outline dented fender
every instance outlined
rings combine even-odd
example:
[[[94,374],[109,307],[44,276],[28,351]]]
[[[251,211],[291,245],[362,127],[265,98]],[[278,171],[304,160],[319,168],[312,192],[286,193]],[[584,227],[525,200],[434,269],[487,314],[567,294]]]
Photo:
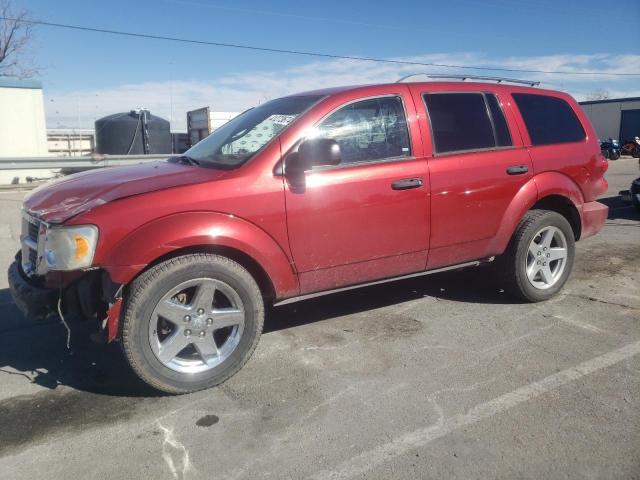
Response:
[[[233,215],[215,212],[198,211],[174,214],[154,220],[140,227],[126,236],[108,251],[101,262],[103,268],[108,271],[114,282],[127,284],[148,265],[163,256],[184,248],[206,246],[215,246],[232,248],[249,256],[262,267],[271,280],[277,297],[291,296],[298,294],[298,281],[292,265],[282,247],[266,232],[250,222]]]

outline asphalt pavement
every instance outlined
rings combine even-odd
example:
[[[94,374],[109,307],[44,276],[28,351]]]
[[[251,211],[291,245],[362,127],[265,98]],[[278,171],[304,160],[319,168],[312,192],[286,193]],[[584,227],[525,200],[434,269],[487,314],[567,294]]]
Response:
[[[490,269],[479,268],[424,277],[346,292],[273,309],[268,313],[265,332],[254,355],[241,372],[218,388],[185,396],[162,396],[141,384],[128,370],[117,344],[93,345],[88,338],[94,325],[73,323],[72,349],[66,350],[66,331],[56,319],[38,323],[24,319],[11,301],[5,275],[0,276],[0,477],[8,479],[257,479],[347,478],[368,479],[462,478],[640,478],[640,215],[616,197],[640,173],[637,160],[623,159],[611,163],[607,177],[611,186],[602,199],[612,209],[601,234],[578,243],[574,271],[562,294],[547,302],[534,304],[519,303],[495,287]],[[19,210],[24,191],[0,191],[0,268],[5,272],[19,246]]]

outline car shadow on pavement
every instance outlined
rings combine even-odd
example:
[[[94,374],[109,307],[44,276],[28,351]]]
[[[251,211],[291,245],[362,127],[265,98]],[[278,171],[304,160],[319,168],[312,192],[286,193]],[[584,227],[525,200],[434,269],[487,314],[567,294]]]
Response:
[[[477,266],[458,271],[451,271],[350,290],[268,309],[265,321],[264,333],[271,332],[341,316],[368,311],[426,297],[433,297],[439,300],[484,304],[518,304],[522,302],[504,292],[499,286],[493,265]]]
[[[70,349],[66,347],[67,337],[66,329],[56,316],[44,321],[34,321],[26,319],[13,303],[8,289],[0,289],[0,305],[2,312],[0,327],[0,375],[15,375],[24,377],[26,381],[51,389],[55,389],[62,384],[81,391],[114,396],[137,397],[159,396],[157,391],[147,386],[133,374],[123,358],[118,344],[95,344],[90,339],[90,333],[97,331],[95,322],[68,321],[72,331]]]
[[[625,203],[620,196],[612,196],[598,199],[598,202],[605,204],[609,207],[608,220],[615,220],[619,219],[640,221],[640,214],[633,205]]]
[[[29,382],[51,389],[64,385],[80,391],[119,397],[154,397],[162,394],[147,386],[134,375],[121,353],[119,344],[94,344],[89,337],[97,328],[95,322],[68,320],[72,332],[70,348],[66,347],[67,336],[66,329],[57,317],[38,322],[26,319],[12,302],[8,289],[0,289],[0,302],[3,312],[0,328],[0,375],[19,375]],[[479,267],[457,272],[449,272],[399,281],[338,293],[279,307],[267,309],[264,333],[271,332],[341,316],[367,311],[426,297],[459,302],[498,304],[520,303],[501,291],[495,283],[486,280],[494,274],[489,267]]]

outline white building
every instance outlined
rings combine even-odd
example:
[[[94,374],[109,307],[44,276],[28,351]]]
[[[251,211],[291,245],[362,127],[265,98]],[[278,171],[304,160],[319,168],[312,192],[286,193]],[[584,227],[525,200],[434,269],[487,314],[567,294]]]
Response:
[[[621,142],[633,139],[636,136],[640,136],[640,97],[635,97],[631,98],[626,98],[599,100],[579,102],[595,129],[599,139],[604,140],[609,138],[621,140]]]
[[[36,81],[0,77],[0,157],[41,156],[47,156],[48,150],[42,87],[40,83]]]

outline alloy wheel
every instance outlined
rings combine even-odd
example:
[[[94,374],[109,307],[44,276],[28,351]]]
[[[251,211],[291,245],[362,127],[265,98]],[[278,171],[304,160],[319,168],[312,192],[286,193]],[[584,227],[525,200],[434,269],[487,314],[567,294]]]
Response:
[[[547,226],[538,231],[534,236],[529,246],[526,261],[526,271],[527,277],[531,285],[538,289],[547,289],[553,287],[561,278],[567,264],[568,250],[566,237],[562,230],[554,226]]]
[[[154,308],[149,326],[149,341],[153,352],[158,360],[166,367],[181,373],[197,373],[213,369],[221,364],[229,357],[239,344],[244,329],[245,317],[244,305],[238,293],[226,283],[212,278],[199,278],[183,282],[166,293]]]

